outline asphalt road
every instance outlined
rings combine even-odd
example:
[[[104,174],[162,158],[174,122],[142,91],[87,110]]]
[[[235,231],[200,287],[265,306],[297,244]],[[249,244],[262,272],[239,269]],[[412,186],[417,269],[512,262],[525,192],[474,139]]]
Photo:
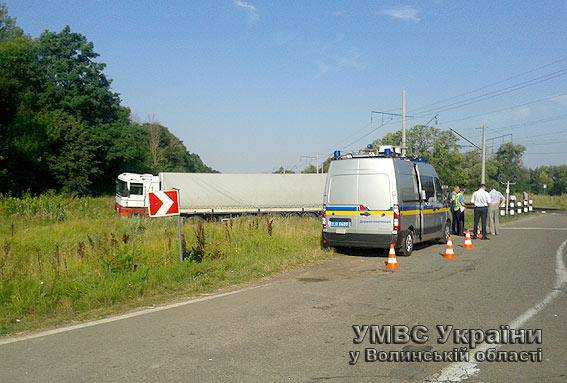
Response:
[[[510,224],[499,236],[487,241],[475,241],[476,250],[466,251],[456,246],[458,260],[446,263],[439,255],[443,245],[432,245],[421,248],[408,258],[399,258],[400,270],[394,274],[383,271],[384,256],[341,255],[320,265],[281,276],[256,287],[171,308],[53,334],[23,339],[0,339],[0,382],[162,382],[220,382],[231,381],[254,382],[341,382],[345,381],[380,382],[464,381],[471,382],[567,382],[567,358],[564,353],[567,343],[567,247],[567,214],[538,214]],[[463,344],[436,343],[436,325],[450,325],[464,329],[491,329],[508,324],[521,328],[542,329],[542,344],[500,345],[499,350],[533,350],[542,347],[542,362],[459,363],[439,362],[365,362],[363,354],[355,365],[349,365],[349,351],[364,351],[365,347],[383,350],[450,350]],[[394,345],[371,344],[367,338],[362,344],[353,344],[354,333],[352,325],[427,325],[432,336],[425,344],[414,343]]]

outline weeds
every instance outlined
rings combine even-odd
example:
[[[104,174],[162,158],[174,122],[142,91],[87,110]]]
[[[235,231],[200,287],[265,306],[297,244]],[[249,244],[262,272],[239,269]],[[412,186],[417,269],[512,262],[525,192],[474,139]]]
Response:
[[[232,221],[225,221],[224,223],[225,235],[226,239],[229,243],[232,241],[231,234],[232,225]]]
[[[178,262],[176,219],[120,218],[113,211],[111,198],[89,198],[81,199],[51,195],[38,197],[10,198],[0,199],[0,333],[5,334],[64,322],[161,301],[175,294],[184,296],[213,291],[224,286],[243,283],[327,257],[332,253],[319,251],[320,226],[316,220],[296,217],[287,218],[271,217],[265,221],[256,217],[230,219],[223,223],[213,221],[197,222],[187,221],[183,226],[183,242],[190,262]]]
[[[202,222],[198,222],[195,227],[194,231],[196,242],[190,254],[190,260],[197,262],[201,262],[205,256],[206,244],[206,236],[204,226]]]
[[[77,255],[78,259],[83,260],[81,259],[85,258],[85,243],[81,241],[78,243],[77,250]]]

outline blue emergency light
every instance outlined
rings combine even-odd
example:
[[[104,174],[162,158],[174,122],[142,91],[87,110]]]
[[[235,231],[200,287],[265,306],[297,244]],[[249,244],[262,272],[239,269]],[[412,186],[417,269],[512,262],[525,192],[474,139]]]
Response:
[[[340,159],[341,155],[341,152],[339,150],[335,150],[333,154],[333,159],[336,160]]]

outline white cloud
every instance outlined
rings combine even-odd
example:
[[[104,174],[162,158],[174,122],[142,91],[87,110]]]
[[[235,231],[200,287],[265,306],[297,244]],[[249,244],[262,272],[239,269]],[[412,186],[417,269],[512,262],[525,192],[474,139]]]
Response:
[[[363,60],[360,54],[353,50],[345,53],[343,55],[337,56],[336,55],[324,58],[315,62],[318,68],[317,78],[323,77],[330,73],[336,73],[350,70],[358,72],[361,72],[367,69],[367,64]]]
[[[421,21],[420,11],[416,8],[412,6],[406,5],[408,6],[395,6],[379,10],[378,14],[389,17],[393,19],[405,21],[412,21],[417,22]]]
[[[237,7],[247,12],[251,20],[252,21],[256,21],[260,19],[260,17],[256,7],[252,4],[246,1],[242,0],[233,0],[233,4]]]
[[[361,59],[361,55],[357,53],[353,53],[348,55],[337,58],[337,67],[340,69],[353,69],[358,71],[362,71],[366,69],[367,65]]]

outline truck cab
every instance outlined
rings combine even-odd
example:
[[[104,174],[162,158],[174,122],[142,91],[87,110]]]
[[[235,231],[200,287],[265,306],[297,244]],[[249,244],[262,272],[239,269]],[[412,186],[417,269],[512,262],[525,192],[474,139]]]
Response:
[[[158,191],[160,186],[159,177],[149,174],[122,173],[117,177],[116,184],[115,209],[118,214],[125,217],[129,217],[137,215],[146,215],[148,204],[148,193],[154,191]]]

